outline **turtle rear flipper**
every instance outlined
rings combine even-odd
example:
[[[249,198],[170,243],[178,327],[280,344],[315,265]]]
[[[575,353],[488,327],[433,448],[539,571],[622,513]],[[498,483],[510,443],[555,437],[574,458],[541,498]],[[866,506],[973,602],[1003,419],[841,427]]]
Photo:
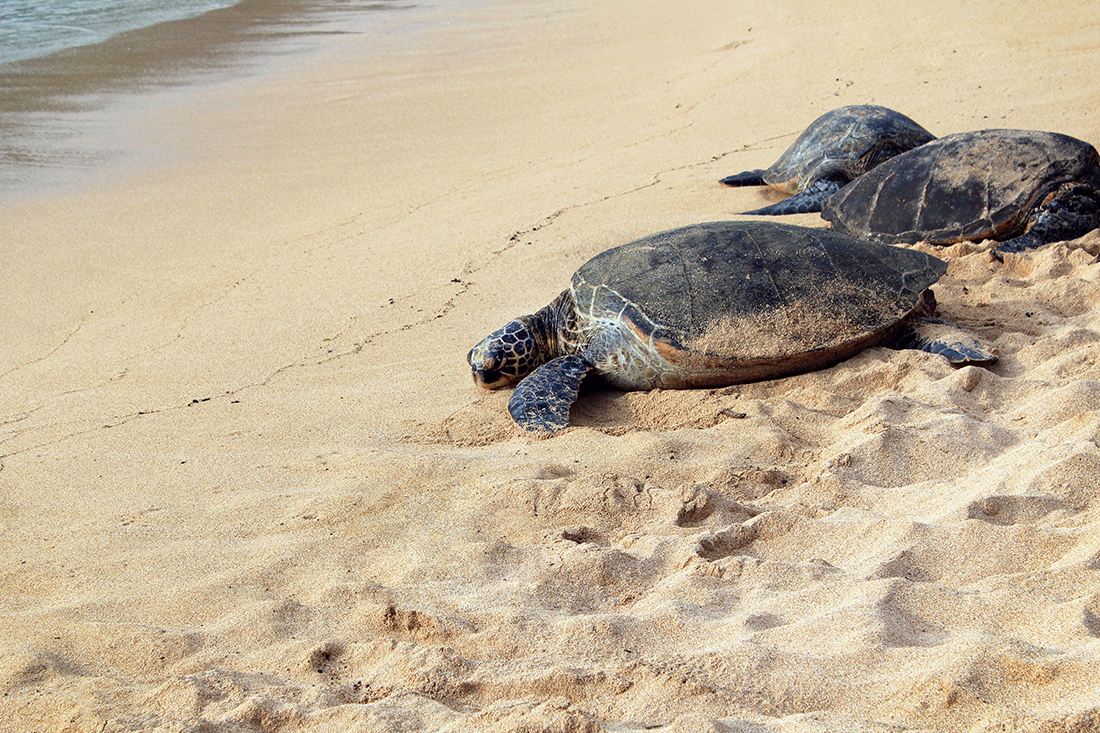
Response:
[[[967,332],[941,319],[935,318],[922,318],[909,323],[900,335],[895,344],[897,348],[910,348],[943,356],[954,366],[990,366],[998,361],[998,357]]]
[[[727,177],[720,180],[720,183],[730,186],[736,187],[751,186],[760,186],[767,185],[763,177],[766,170],[756,169],[735,174]]]
[[[1011,252],[1020,252],[1026,249],[1039,247],[1051,242],[1072,240],[1100,227],[1100,193],[1082,184],[1070,183],[1063,186],[1051,195],[1030,214],[1027,230],[1024,234],[1001,244],[993,251],[995,255]]]
[[[556,432],[568,426],[570,408],[577,398],[581,383],[591,367],[585,360],[573,354],[552,359],[538,368],[519,383],[508,403],[508,410],[515,422],[528,431]]]
[[[747,215],[782,215],[821,212],[825,200],[841,189],[848,182],[835,179],[822,178],[816,181],[804,191],[774,204],[756,210],[741,212]]]

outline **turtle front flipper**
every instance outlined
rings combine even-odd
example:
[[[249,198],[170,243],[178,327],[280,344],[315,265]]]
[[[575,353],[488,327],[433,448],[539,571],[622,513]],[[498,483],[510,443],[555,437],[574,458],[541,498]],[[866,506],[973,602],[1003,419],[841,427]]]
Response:
[[[799,193],[772,205],[741,213],[748,215],[783,215],[820,212],[826,200],[835,193],[840,190],[846,181],[842,182],[835,179],[819,179],[806,189]]]
[[[519,383],[508,403],[509,412],[517,424],[529,431],[557,432],[568,426],[570,408],[576,400],[581,383],[591,367],[584,359],[575,355],[568,355],[553,359],[538,368]]]
[[[1030,216],[1026,232],[1020,236],[1002,243],[994,251],[995,256],[1007,252],[1020,252],[1026,249],[1039,247],[1051,242],[1072,240],[1100,227],[1100,193],[1083,184],[1071,183],[1063,186],[1047,198]]]
[[[898,348],[910,348],[943,356],[954,366],[990,366],[998,361],[998,357],[967,332],[941,319],[928,317],[915,320],[908,324],[895,343]]]
[[[719,180],[726,185],[735,187],[752,186],[760,186],[767,185],[763,177],[766,171],[760,169],[756,169],[735,174]]]

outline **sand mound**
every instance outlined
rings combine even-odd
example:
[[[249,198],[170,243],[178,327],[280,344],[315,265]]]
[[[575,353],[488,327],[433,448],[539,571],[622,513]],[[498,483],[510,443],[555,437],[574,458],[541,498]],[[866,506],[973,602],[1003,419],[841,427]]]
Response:
[[[720,389],[636,393],[584,391],[567,431],[543,440],[521,432],[506,415],[507,393],[477,390],[462,357],[485,333],[557,296],[577,266],[602,249],[678,225],[722,219],[775,200],[774,193],[718,186],[721,176],[770,163],[810,120],[839,104],[882,103],[905,112],[937,134],[984,126],[1045,127],[1100,141],[1088,102],[1097,56],[1094,29],[1068,4],[1029,24],[1013,9],[934,2],[901,21],[876,5],[748,5],[706,1],[688,10],[666,3],[491,3],[434,26],[405,55],[376,52],[362,39],[333,35],[333,52],[311,67],[224,84],[150,116],[147,135],[175,157],[81,191],[5,208],[0,236],[5,302],[0,375],[0,731],[212,733],[323,731],[786,733],[1095,733],[1100,713],[1100,234],[996,260],[988,242],[924,249],[950,262],[935,290],[941,313],[1000,352],[994,367],[954,369],[937,355],[875,347],[824,371]]]
[[[237,562],[162,592],[158,604],[197,608],[202,622],[159,625],[112,621],[111,599],[3,616],[4,638],[24,640],[3,666],[7,713],[76,731],[119,709],[130,711],[117,729],[307,730],[572,731],[634,730],[733,731],[940,729],[1094,730],[1100,719],[1095,651],[1100,631],[1100,503],[1100,384],[1094,378],[1100,326],[1100,269],[1084,249],[1058,244],[999,265],[981,248],[953,255],[938,297],[946,314],[979,330],[1002,354],[997,367],[954,370],[937,356],[878,348],[821,373],[719,390],[636,394],[595,392],[582,397],[581,424],[593,403],[614,405],[603,429],[577,427],[546,441],[523,436],[498,416],[501,400],[489,395],[383,456],[340,456],[326,467],[350,487],[344,494],[322,487],[249,526],[230,546]],[[229,499],[224,511],[243,517],[252,498]],[[146,515],[128,527],[152,532],[165,521]]]

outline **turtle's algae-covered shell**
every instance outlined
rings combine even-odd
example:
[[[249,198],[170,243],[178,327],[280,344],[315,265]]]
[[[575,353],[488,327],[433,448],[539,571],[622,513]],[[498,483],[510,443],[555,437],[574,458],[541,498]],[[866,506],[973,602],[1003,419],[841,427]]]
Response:
[[[1006,240],[1023,232],[1030,211],[1063,183],[1078,182],[1100,189],[1100,160],[1093,145],[1062,134],[1024,130],[985,130],[945,136],[887,161],[840,190],[825,203],[822,215],[836,231],[883,243],[928,242],[940,244],[987,239]]]
[[[935,139],[933,135],[907,116],[884,107],[873,105],[853,105],[832,110],[817,118],[763,174],[764,182],[784,193],[797,194],[814,181],[843,169],[849,179],[855,178],[878,164],[882,158],[892,156]]]
[[[804,371],[843,359],[886,339],[921,300],[921,293],[945,273],[946,263],[925,253],[866,242],[830,231],[764,222],[713,222],[659,233],[603,252],[585,264],[575,273],[571,286],[580,318],[596,329],[605,320],[621,320],[667,358],[701,374],[727,368],[744,378],[768,378]]]

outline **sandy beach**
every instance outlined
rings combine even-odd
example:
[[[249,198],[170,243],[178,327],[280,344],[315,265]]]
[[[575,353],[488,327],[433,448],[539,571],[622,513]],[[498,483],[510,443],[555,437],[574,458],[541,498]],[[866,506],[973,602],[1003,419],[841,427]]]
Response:
[[[902,111],[937,135],[989,127],[1045,129],[1100,144],[1100,21],[1089,3],[931,2],[889,10],[868,0],[811,8],[802,3],[502,0],[465,7],[409,32],[332,34],[322,52],[130,110],[145,163],[108,169],[79,183],[0,204],[0,729],[3,733],[325,731],[784,733],[1095,733],[1100,720],[1100,233],[997,260],[989,243],[918,247],[950,263],[935,291],[942,314],[998,349],[996,366],[954,368],[934,354],[877,347],[813,374],[719,389],[585,393],[572,412],[574,427],[550,438],[531,437],[510,422],[507,393],[474,386],[465,353],[488,332],[553,300],[579,265],[603,249],[682,224],[727,219],[780,198],[761,189],[721,187],[720,177],[772,163],[813,118],[840,105],[874,103]],[[812,213],[785,221],[824,227]]]

